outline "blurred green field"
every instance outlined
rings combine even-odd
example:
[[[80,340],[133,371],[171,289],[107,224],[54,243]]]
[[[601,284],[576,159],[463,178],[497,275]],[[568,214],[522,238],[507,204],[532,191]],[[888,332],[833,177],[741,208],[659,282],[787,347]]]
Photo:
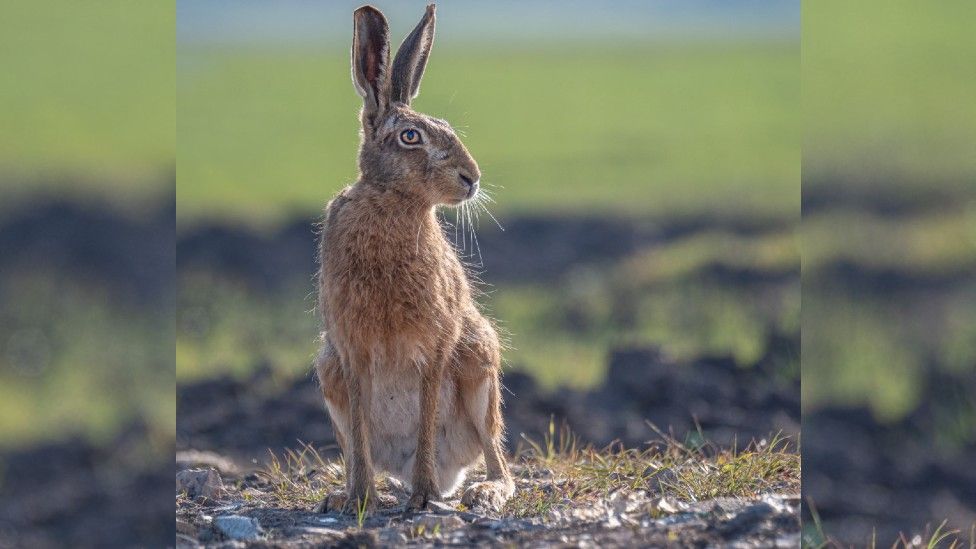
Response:
[[[802,116],[804,187],[832,183],[871,185],[878,192],[892,193],[901,185],[917,191],[947,188],[971,193],[976,172],[976,103],[973,99],[976,77],[971,65],[976,53],[971,24],[976,17],[976,4],[965,1],[936,2],[922,6],[910,0],[848,2],[831,0],[802,3],[803,38],[802,59],[803,112]]]
[[[176,121],[175,117],[173,48],[174,2],[74,2],[70,0],[44,0],[37,2],[5,2],[0,5],[0,99],[0,190],[8,206],[15,197],[42,193],[93,201],[106,201],[128,206],[171,193]]]
[[[87,217],[63,212],[32,229],[30,249],[9,237],[4,244],[14,247],[0,269],[0,447],[5,449],[77,434],[105,441],[132,421],[145,421],[155,439],[173,440],[175,413],[172,364],[173,312],[157,304],[151,309],[122,295],[125,291],[78,263],[106,265],[114,250],[111,234],[86,225],[116,214],[137,219],[172,197],[175,148],[175,2],[76,2],[67,0],[0,3],[0,206],[0,227],[5,230],[12,214],[21,224],[34,213],[43,212],[45,200],[75,202],[96,213]],[[71,234],[96,235],[70,251],[56,240]]]
[[[43,273],[6,273],[0,288],[0,324],[4,336],[0,346],[0,447],[8,448],[28,442],[48,440],[69,434],[87,435],[99,440],[108,440],[122,427],[137,418],[144,420],[155,437],[172,438],[176,411],[173,390],[173,333],[172,312],[157,310],[157,315],[150,315],[136,306],[114,300],[110,289]]]
[[[799,203],[799,54],[796,42],[764,43],[639,44],[629,47],[587,49],[547,47],[530,50],[451,49],[443,43],[432,57],[416,107],[452,121],[481,165],[487,183],[497,186],[498,211],[503,214],[531,212],[614,213],[644,216],[716,213],[796,220]],[[359,100],[350,83],[347,51],[215,49],[186,47],[178,51],[178,215],[181,226],[215,218],[260,225],[273,224],[291,215],[313,215],[333,193],[355,179]]]
[[[976,50],[970,23],[976,15],[976,4],[958,1],[924,5],[905,0],[850,3],[835,1],[803,3],[803,190],[837,201],[823,210],[804,214],[802,223],[803,295],[803,401],[805,411],[829,404],[870,405],[880,419],[897,420],[925,401],[923,375],[933,367],[962,373],[976,361],[972,324],[974,287],[971,274],[976,267],[976,157],[972,143],[976,143],[976,73],[969,69]],[[826,270],[838,262],[867,276],[876,276],[874,287],[852,287],[842,273]],[[887,202],[898,204],[898,211],[865,211],[863,207]],[[889,290],[877,286],[885,280],[902,281]],[[845,196],[860,196],[860,203],[847,203]]]

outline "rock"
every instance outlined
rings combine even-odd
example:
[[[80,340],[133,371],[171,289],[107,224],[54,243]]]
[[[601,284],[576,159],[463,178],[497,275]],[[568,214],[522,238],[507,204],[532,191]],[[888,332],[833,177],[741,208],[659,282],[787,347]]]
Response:
[[[233,540],[255,540],[261,535],[262,531],[257,520],[252,518],[235,515],[219,516],[214,519],[214,526],[226,537]]]
[[[446,503],[441,501],[431,501],[427,503],[431,509],[437,512],[441,512],[452,513],[456,511],[453,507]]]
[[[502,529],[505,525],[503,521],[486,517],[480,517],[472,522],[472,526],[476,528],[495,530]]]
[[[219,474],[216,470],[208,468],[209,469],[190,469],[179,471],[176,475],[176,493],[186,493],[187,497],[194,499],[202,498],[212,500],[218,499],[223,493],[223,485],[222,480]]]
[[[667,467],[669,468],[658,469],[650,475],[647,482],[648,492],[659,494],[664,493],[667,487],[676,483],[678,479],[677,473],[673,468]]]
[[[402,482],[396,478],[391,476],[387,476],[385,480],[388,488],[392,492],[402,495],[407,495],[408,491]]]
[[[671,514],[679,513],[687,508],[687,506],[677,501],[672,501],[665,497],[663,497],[656,501],[654,505],[657,510],[661,513],[670,515]]]
[[[181,519],[177,519],[176,524],[176,529],[177,533],[186,535],[194,538],[197,534],[197,528],[188,522]]]
[[[425,531],[429,532],[434,531],[437,527],[442,532],[446,530],[463,527],[465,523],[461,518],[455,515],[423,514],[415,520],[415,525],[424,527]]]
[[[194,450],[182,450],[176,453],[176,463],[178,469],[201,468],[213,468],[226,475],[236,475],[240,473],[240,468],[230,459],[213,452]]]
[[[344,534],[341,531],[329,528],[313,526],[302,527],[301,530],[302,534],[318,537],[340,537]]]
[[[192,537],[178,532],[176,535],[176,549],[194,549],[199,548],[204,546],[201,543]]]

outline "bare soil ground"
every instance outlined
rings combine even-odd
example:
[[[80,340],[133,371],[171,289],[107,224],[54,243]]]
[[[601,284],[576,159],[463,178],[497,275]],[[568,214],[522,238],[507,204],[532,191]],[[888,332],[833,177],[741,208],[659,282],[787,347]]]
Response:
[[[144,425],[136,423],[105,444],[94,444],[79,437],[12,451],[0,451],[0,547],[28,547],[41,549],[51,547],[165,547],[173,544],[174,534],[169,486],[173,466],[160,458],[172,451],[172,440],[148,444],[149,433]]]
[[[738,453],[690,451],[671,439],[639,451],[613,448],[577,450],[564,430],[518,456],[512,470],[517,482],[517,493],[500,512],[465,508],[456,496],[434,504],[426,513],[406,513],[403,508],[408,492],[393,478],[380,479],[379,492],[396,496],[398,504],[369,515],[316,514],[311,509],[325,494],[344,485],[341,463],[325,460],[309,446],[272,459],[269,465],[245,474],[231,460],[213,453],[187,452],[178,454],[178,466],[191,475],[205,475],[212,479],[204,490],[201,483],[177,484],[177,546],[192,547],[432,546],[566,546],[615,547],[672,545],[694,547],[733,545],[740,547],[796,547],[799,543],[799,457],[776,440]],[[470,474],[466,485],[481,477],[483,468]],[[212,482],[216,470],[222,470],[223,481]]]

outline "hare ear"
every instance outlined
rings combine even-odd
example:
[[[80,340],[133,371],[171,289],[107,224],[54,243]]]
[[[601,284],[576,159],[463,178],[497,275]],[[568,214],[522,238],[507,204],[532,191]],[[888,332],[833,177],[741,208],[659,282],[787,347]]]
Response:
[[[398,51],[393,64],[391,87],[392,87],[391,100],[409,105],[412,99],[416,97],[419,92],[420,82],[433,44],[435,24],[435,4],[429,4],[426,9],[424,16],[412,32],[405,38]]]
[[[381,12],[372,6],[364,6],[354,11],[354,32],[352,50],[352,70],[353,82],[357,92],[364,100],[364,121],[372,121],[378,113],[384,111],[389,102],[389,31],[387,21]]]

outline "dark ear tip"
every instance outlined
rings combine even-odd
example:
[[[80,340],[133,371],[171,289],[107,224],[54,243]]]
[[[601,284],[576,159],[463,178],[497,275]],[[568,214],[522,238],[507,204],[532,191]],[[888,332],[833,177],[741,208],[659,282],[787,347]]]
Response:
[[[425,14],[431,16],[435,15],[436,8],[436,4],[431,3],[427,5]]]
[[[354,18],[367,17],[377,17],[380,19],[385,20],[385,18],[380,10],[370,5],[364,5],[354,11]]]

